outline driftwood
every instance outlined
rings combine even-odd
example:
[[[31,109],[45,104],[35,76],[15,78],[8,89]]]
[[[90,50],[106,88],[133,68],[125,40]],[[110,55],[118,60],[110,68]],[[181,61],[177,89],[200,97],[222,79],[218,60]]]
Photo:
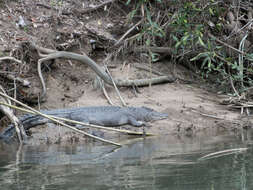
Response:
[[[110,76],[94,61],[86,55],[82,55],[74,53],[62,51],[57,51],[50,49],[45,48],[32,44],[32,47],[36,49],[42,58],[38,60],[38,72],[40,80],[42,87],[42,92],[41,97],[42,101],[45,97],[46,93],[46,87],[43,76],[42,75],[41,68],[41,64],[45,61],[46,61],[59,58],[71,59],[79,61],[89,66],[104,82],[110,85],[113,85],[113,81],[112,81]],[[149,78],[143,79],[129,80],[114,79],[115,84],[119,87],[124,87],[141,86],[145,86],[167,82],[168,83],[174,82],[176,80],[174,77],[164,76],[157,76],[159,77]]]

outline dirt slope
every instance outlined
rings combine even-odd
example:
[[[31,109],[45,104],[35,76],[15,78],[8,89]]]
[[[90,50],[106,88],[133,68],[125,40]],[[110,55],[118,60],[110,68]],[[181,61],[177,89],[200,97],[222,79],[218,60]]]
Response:
[[[244,120],[238,120],[241,116],[237,110],[231,111],[224,105],[220,105],[221,98],[215,94],[203,89],[201,85],[196,81],[191,84],[184,84],[179,81],[174,82],[176,83],[155,85],[150,87],[139,88],[139,93],[135,93],[133,89],[129,88],[120,88],[121,95],[128,106],[144,106],[149,107],[161,112],[168,113],[170,118],[152,123],[146,130],[153,133],[161,135],[172,135],[193,137],[201,133],[213,134],[233,131],[239,129],[249,122]],[[77,63],[71,66],[59,67],[58,71],[50,74],[47,81],[48,93],[47,98],[47,102],[41,105],[41,109],[49,109],[67,107],[94,106],[109,105],[101,90],[99,89],[94,89],[94,84],[93,74],[87,77],[87,73],[90,73],[89,68]],[[56,130],[55,127],[50,126],[45,128],[33,130],[34,134],[38,136],[42,144],[47,138],[51,143],[56,143],[60,140],[62,142],[78,142],[82,141],[80,135],[76,135],[68,130],[60,128]],[[146,71],[139,71],[132,67],[122,69],[121,64],[117,67],[111,70],[114,76],[121,76],[122,78],[133,77],[136,73],[146,75]],[[129,137],[112,133],[102,132],[97,134],[102,137],[120,142]],[[115,105],[122,105],[113,87],[106,87],[108,94]],[[183,76],[184,68],[178,68],[176,72]],[[138,129],[130,126],[122,127],[123,128],[142,131],[142,129]],[[72,80],[74,76],[80,80]],[[159,69],[164,70],[163,65]]]

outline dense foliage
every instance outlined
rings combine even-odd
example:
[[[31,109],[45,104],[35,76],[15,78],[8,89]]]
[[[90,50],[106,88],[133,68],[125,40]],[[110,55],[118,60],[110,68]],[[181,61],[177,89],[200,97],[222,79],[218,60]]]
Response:
[[[225,86],[229,86],[230,90],[235,87],[240,92],[246,91],[247,87],[252,86],[252,74],[253,68],[251,63],[252,59],[252,51],[250,47],[252,35],[251,33],[252,13],[250,2],[244,1],[238,1],[198,0],[193,1],[189,0],[178,1],[174,0],[128,0],[127,5],[134,5],[133,11],[128,15],[132,19],[142,16],[143,20],[141,30],[137,36],[137,38],[142,45],[160,47],[168,47],[172,49],[171,57],[178,62],[182,60],[187,63],[190,68],[194,65],[203,78],[209,79],[214,78],[216,83]],[[151,51],[150,54],[154,62],[157,58],[156,53]]]

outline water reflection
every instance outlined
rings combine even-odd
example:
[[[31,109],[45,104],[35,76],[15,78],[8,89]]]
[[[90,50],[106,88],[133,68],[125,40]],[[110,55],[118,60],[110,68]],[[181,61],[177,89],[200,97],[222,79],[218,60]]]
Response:
[[[62,147],[58,145],[44,146],[25,146],[17,151],[17,147],[13,146],[0,146],[0,179],[1,189],[69,189],[73,190],[78,189],[141,189],[175,189],[179,190],[184,189],[191,190],[204,189],[213,190],[211,189],[233,190],[252,189],[253,167],[253,153],[251,149],[252,144],[251,131],[244,131],[238,135],[220,136],[209,137],[205,135],[192,138],[179,138],[166,136],[153,138],[142,139],[118,149],[114,147],[101,145],[97,146],[91,145],[81,146],[71,145]],[[199,158],[209,153],[227,149],[237,148],[248,147],[248,151],[207,160],[199,161]]]

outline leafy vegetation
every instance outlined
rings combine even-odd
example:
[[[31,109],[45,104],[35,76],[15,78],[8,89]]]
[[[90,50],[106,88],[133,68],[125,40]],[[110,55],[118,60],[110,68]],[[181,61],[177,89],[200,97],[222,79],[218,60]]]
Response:
[[[187,61],[190,66],[192,64],[197,65],[198,70],[204,79],[215,78],[216,84],[229,86],[233,84],[239,92],[243,92],[247,86],[252,86],[253,69],[251,64],[253,56],[246,45],[247,43],[246,37],[241,32],[237,31],[233,34],[234,27],[233,25],[234,19],[227,19],[228,10],[233,9],[237,11],[232,14],[237,15],[244,19],[244,23],[249,19],[246,15],[247,13],[244,8],[247,7],[247,2],[236,9],[232,5],[229,1],[227,3],[216,0],[197,0],[193,1],[187,0],[182,1],[168,0],[157,0],[153,1],[149,0],[127,0],[128,5],[134,5],[133,11],[129,14],[129,18],[132,19],[138,16],[143,18],[142,27],[136,38],[140,45],[165,47],[169,47],[173,49],[173,57],[179,58]],[[154,52],[149,52],[154,62],[158,59]],[[243,22],[237,21],[238,26]],[[248,52],[247,54],[241,52]]]

